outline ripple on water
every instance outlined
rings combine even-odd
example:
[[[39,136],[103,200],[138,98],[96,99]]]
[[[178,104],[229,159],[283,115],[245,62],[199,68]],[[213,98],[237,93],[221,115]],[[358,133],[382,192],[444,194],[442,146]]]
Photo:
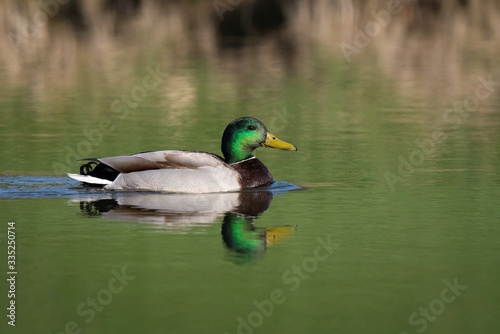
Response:
[[[87,192],[92,191],[96,191],[96,196],[100,192],[93,189],[90,190],[79,186],[79,183],[65,177],[45,176],[0,176],[0,198],[9,198],[13,199],[24,198],[61,198],[81,196],[83,191]]]
[[[78,182],[66,177],[46,176],[0,176],[0,198],[6,199],[7,198],[13,199],[28,198],[71,198],[85,196],[92,196],[97,197],[109,195],[110,192],[98,188],[84,187]],[[290,191],[302,189],[302,188],[291,183],[287,182],[275,182],[267,187],[258,190],[269,191],[275,194],[285,193]]]

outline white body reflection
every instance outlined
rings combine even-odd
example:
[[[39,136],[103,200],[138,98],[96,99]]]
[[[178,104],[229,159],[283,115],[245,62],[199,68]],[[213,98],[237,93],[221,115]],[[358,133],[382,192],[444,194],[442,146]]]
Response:
[[[271,191],[267,189],[256,191],[225,193],[195,194],[176,194],[132,192],[117,192],[107,197],[72,199],[71,203],[79,203],[82,213],[89,216],[99,216],[104,219],[113,221],[134,222],[145,224],[149,228],[154,228],[173,233],[206,233],[208,227],[221,223],[221,234],[225,245],[236,253],[249,255],[262,253],[270,246],[282,242],[295,232],[296,227],[285,225],[259,228],[255,226],[254,220],[269,207],[274,195],[283,193],[301,188],[285,183],[288,189],[276,187]]]

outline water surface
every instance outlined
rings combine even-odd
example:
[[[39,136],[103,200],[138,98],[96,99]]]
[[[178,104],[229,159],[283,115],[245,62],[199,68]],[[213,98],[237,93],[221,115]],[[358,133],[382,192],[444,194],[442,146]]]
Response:
[[[150,68],[163,63],[154,56],[141,58],[128,71],[82,69],[75,85],[62,90],[42,91],[4,89],[0,99],[0,181],[1,243],[6,249],[8,221],[16,222],[16,329],[7,326],[4,315],[1,327],[24,333],[57,333],[81,329],[83,333],[366,333],[496,333],[500,329],[499,314],[500,194],[499,164],[500,100],[496,89],[467,114],[449,114],[449,109],[476,93],[480,76],[500,81],[495,52],[468,53],[460,67],[468,76],[458,93],[442,88],[429,96],[429,88],[418,84],[438,80],[441,73],[429,73],[415,81],[383,71],[369,50],[350,64],[311,45],[307,61],[296,67],[279,66],[274,73],[258,58],[239,60],[227,50],[217,64],[191,56],[176,69],[161,69],[167,74],[160,86],[131,107],[121,100],[143,81]],[[64,176],[64,172],[77,172],[80,158],[113,156],[153,150],[189,149],[220,153],[220,139],[225,126],[235,118],[248,115],[262,120],[274,135],[299,147],[297,153],[258,148],[255,155],[266,164],[278,182],[267,189],[246,193],[192,195],[113,192],[84,187]],[[9,289],[4,279],[0,287],[5,293]],[[110,82],[100,78],[121,78]]]

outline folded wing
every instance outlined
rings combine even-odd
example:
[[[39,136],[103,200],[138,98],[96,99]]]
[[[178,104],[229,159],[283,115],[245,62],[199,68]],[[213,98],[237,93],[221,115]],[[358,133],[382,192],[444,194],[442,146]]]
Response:
[[[148,152],[130,155],[102,158],[83,159],[81,160],[96,161],[109,166],[122,173],[127,173],[134,172],[157,169],[197,169],[203,167],[230,167],[218,156],[212,153],[193,151],[171,150],[162,151]]]

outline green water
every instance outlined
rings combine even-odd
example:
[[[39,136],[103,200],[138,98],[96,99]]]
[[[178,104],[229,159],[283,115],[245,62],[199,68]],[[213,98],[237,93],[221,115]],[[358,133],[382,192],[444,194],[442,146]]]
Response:
[[[143,100],[125,110],[126,102],[112,103],[138,86],[153,63],[144,63],[120,88],[99,83],[92,89],[82,76],[81,86],[41,98],[19,88],[3,92],[0,101],[1,114],[0,137],[0,192],[2,271],[7,273],[7,222],[16,222],[16,328],[7,325],[8,285],[2,279],[2,327],[17,333],[416,333],[494,333],[499,331],[500,293],[499,161],[500,101],[497,89],[467,116],[446,113],[453,104],[474,95],[478,81],[470,82],[470,92],[448,99],[428,99],[416,92],[411,97],[398,93],[397,84],[372,68],[370,72],[338,60],[325,60],[318,56],[307,74],[292,72],[283,77],[266,81],[263,73],[234,87],[205,63],[194,61],[186,68],[190,87],[172,92],[151,89]],[[128,194],[87,189],[64,177],[63,172],[78,172],[77,158],[118,155],[152,150],[179,149],[203,150],[219,154],[222,131],[232,119],[247,115],[261,119],[276,136],[299,147],[296,153],[261,148],[255,152],[280,183],[248,200],[214,194],[210,199],[163,197],[156,203],[144,193],[134,194],[142,204],[125,204]],[[189,205],[228,201],[256,203],[256,198],[265,198],[251,218],[226,213],[224,207],[215,213],[203,212]],[[234,244],[230,248],[223,234]]]

